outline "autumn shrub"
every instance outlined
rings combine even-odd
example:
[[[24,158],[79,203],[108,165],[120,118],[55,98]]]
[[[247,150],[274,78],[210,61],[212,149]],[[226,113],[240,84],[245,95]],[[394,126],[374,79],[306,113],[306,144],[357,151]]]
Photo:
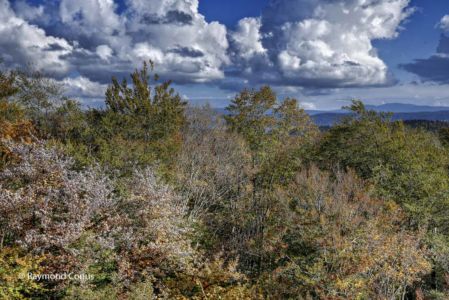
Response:
[[[268,279],[264,285],[269,296],[276,298],[291,298],[311,296],[323,299],[396,299],[411,291],[424,275],[430,272],[431,268],[422,233],[404,230],[405,215],[394,202],[377,200],[371,196],[364,183],[353,173],[337,172],[335,178],[315,167],[299,172],[295,181],[284,191],[279,192],[279,201],[287,201],[291,211],[284,219],[285,228],[282,233],[282,240],[279,246],[282,250],[277,259],[278,266],[271,272],[266,275]]]
[[[449,243],[449,225],[447,216],[449,211],[449,178],[448,169],[449,163],[447,149],[436,134],[419,129],[407,129],[402,122],[392,122],[388,114],[367,110],[361,101],[355,101],[350,108],[353,114],[324,134],[318,146],[317,155],[314,159],[324,168],[331,170],[337,166],[341,168],[353,168],[359,176],[373,184],[374,190],[379,198],[391,199],[398,203],[406,213],[409,222],[404,224],[404,228],[411,229],[423,228],[426,232],[426,241],[433,254],[434,276],[427,277],[426,287],[440,286],[449,270],[445,258],[448,251],[440,245]]]
[[[17,247],[0,247],[0,299],[27,299],[33,295],[45,293],[44,287],[38,282],[34,281],[28,274],[37,274],[42,270],[40,263],[44,257],[34,256]]]
[[[35,133],[34,127],[30,121],[26,119],[24,111],[18,104],[11,103],[4,99],[0,99],[0,169],[16,159],[18,158],[11,149],[7,145],[7,141],[12,140],[12,141],[29,143],[34,139]]]
[[[20,161],[7,167],[0,172],[0,214],[5,217],[0,222],[1,238],[5,246],[17,246],[34,255],[45,255],[46,259],[42,262],[45,272],[52,273],[58,273],[71,272],[77,268],[78,264],[76,252],[73,246],[87,231],[99,225],[113,206],[111,195],[112,187],[110,181],[94,169],[79,173],[71,170],[72,161],[52,149],[47,149],[43,143],[35,144],[10,144],[10,148],[20,157]]]
[[[80,297],[112,293],[110,287],[114,287],[114,297],[119,298],[140,283],[146,282],[152,286],[151,293],[166,298],[185,295],[194,296],[201,293],[228,293],[242,281],[242,287],[246,281],[237,271],[227,270],[228,262],[204,258],[202,253],[194,248],[192,241],[193,231],[192,220],[187,220],[188,202],[159,180],[150,169],[136,170],[132,177],[117,180],[106,177],[98,166],[79,171],[73,168],[73,161],[45,143],[21,144],[10,142],[9,147],[21,158],[18,162],[10,165],[0,172],[0,214],[5,217],[0,220],[2,247],[18,247],[27,253],[44,257],[40,265],[44,273],[64,273],[91,274],[94,278],[87,283],[74,281],[44,282],[54,296]]]
[[[181,196],[187,201],[188,215],[190,219],[196,219],[196,238],[200,246],[213,254],[225,250],[229,258],[239,245],[238,230],[244,216],[238,213],[244,202],[246,196],[250,191],[252,169],[250,164],[251,158],[244,140],[235,134],[227,132],[223,120],[208,107],[190,109],[187,116],[188,124],[183,133],[183,143],[182,150],[178,157],[176,181],[174,183]]]
[[[379,196],[393,199],[400,204],[413,216],[416,223],[447,229],[446,218],[440,218],[439,213],[447,213],[449,207],[445,204],[449,196],[449,179],[447,170],[449,165],[447,151],[436,136],[429,132],[406,128],[402,122],[391,122],[389,115],[367,110],[360,101],[355,101],[350,108],[354,114],[325,133],[318,147],[317,159],[324,168],[331,169],[337,165],[343,168],[353,168],[359,176],[374,183]]]

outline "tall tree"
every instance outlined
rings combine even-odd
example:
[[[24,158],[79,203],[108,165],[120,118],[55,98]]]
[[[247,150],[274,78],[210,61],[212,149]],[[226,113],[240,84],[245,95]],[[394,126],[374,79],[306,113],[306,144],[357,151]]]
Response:
[[[255,274],[262,272],[269,260],[269,246],[272,242],[269,237],[274,237],[273,233],[277,230],[277,221],[273,219],[275,211],[282,211],[277,202],[273,197],[273,192],[278,185],[286,185],[293,178],[293,174],[300,169],[303,156],[303,152],[313,140],[318,132],[316,127],[306,113],[298,107],[297,99],[286,99],[282,102],[278,100],[273,90],[267,85],[258,90],[245,90],[238,94],[227,108],[230,114],[225,117],[229,130],[241,135],[247,142],[251,151],[254,174],[251,179],[252,185],[247,207],[251,213],[246,216],[244,232],[249,241],[248,248],[244,250],[242,262]],[[282,215],[276,215],[276,218],[282,218]]]
[[[291,147],[292,146],[298,148],[311,141],[318,133],[317,128],[309,117],[304,111],[298,107],[298,100],[290,98],[279,101],[274,92],[269,86],[265,86],[258,90],[244,90],[233,99],[231,103],[227,108],[230,114],[225,117],[229,130],[240,134],[245,138],[255,156],[256,164],[260,164],[277,153]]]
[[[151,60],[148,64],[145,61],[141,70],[136,70],[131,74],[132,86],[129,86],[125,78],[120,84],[115,77],[106,92],[106,110],[102,120],[102,131],[100,135],[105,140],[101,142],[103,149],[103,155],[112,156],[111,159],[120,164],[124,161],[135,161],[145,163],[158,160],[169,165],[173,164],[176,156],[182,144],[181,137],[181,131],[185,123],[185,108],[186,104],[170,85],[170,80],[160,84],[156,84],[159,78],[157,74],[153,74],[154,66]],[[106,144],[112,142],[119,149],[119,157],[114,149],[109,148]],[[134,153],[130,152],[130,148],[134,150]],[[151,82],[155,83],[154,88]]]

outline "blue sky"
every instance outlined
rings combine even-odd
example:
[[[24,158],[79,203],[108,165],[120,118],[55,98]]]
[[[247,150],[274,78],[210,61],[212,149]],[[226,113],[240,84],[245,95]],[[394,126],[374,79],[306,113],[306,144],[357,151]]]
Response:
[[[101,0],[0,0],[0,22],[6,26],[0,27],[0,50],[6,68],[22,67],[30,63],[65,85],[68,94],[89,106],[101,103],[104,90],[112,76],[125,77],[144,60],[150,59],[156,62],[157,72],[164,78],[174,80],[176,89],[188,100],[196,104],[208,102],[217,107],[224,107],[239,90],[269,84],[275,89],[280,97],[297,97],[306,109],[332,109],[340,107],[352,98],[359,98],[371,104],[391,102],[449,106],[449,38],[449,2],[445,0],[275,0],[129,0],[125,1]]]
[[[266,0],[247,0],[243,1],[235,0],[224,1],[214,0],[204,0],[199,2],[199,12],[203,14],[209,22],[212,21],[218,21],[224,24],[229,28],[235,27],[239,20],[246,17],[259,17],[270,1]]]
[[[390,67],[396,69],[393,71],[398,72],[397,66],[402,63],[407,63],[417,58],[427,57],[434,54],[442,31],[435,28],[444,15],[448,14],[449,10],[449,2],[446,0],[415,0],[410,2],[412,7],[416,7],[416,11],[403,25],[404,29],[400,33],[398,38],[390,40],[380,40],[373,43],[378,50],[380,56]],[[410,77],[404,72],[401,76]]]

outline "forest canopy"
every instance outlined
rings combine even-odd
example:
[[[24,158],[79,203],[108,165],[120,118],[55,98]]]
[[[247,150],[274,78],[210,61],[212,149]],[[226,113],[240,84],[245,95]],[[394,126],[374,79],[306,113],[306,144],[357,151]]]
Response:
[[[326,131],[321,131],[294,98],[279,99],[270,86],[243,90],[233,98],[223,116],[209,106],[194,107],[183,101],[170,82],[160,82],[151,61],[122,80],[113,78],[106,92],[104,108],[84,109],[78,101],[67,98],[58,83],[37,72],[2,70],[0,76],[0,299],[449,299],[449,125],[410,126],[400,121],[392,121],[389,114],[367,110],[362,101],[354,100],[348,108],[352,113]],[[29,274],[85,274],[87,279],[37,280]]]

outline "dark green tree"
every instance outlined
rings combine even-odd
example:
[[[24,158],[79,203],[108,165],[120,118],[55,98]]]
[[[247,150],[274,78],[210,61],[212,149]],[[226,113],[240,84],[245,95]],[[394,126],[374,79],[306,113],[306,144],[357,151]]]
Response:
[[[171,86],[171,81],[157,84],[158,78],[157,74],[153,75],[154,64],[150,61],[149,63],[144,62],[142,70],[136,70],[131,74],[132,86],[129,86],[125,78],[120,84],[115,77],[106,92],[106,110],[102,119],[102,132],[100,136],[104,139],[101,143],[104,159],[111,159],[116,163],[130,162],[145,163],[159,161],[168,166],[173,164],[182,144],[181,131],[185,123],[185,108],[186,104]],[[129,152],[132,148],[136,153]],[[106,144],[113,144],[113,148]],[[151,86],[154,81],[156,86]]]

